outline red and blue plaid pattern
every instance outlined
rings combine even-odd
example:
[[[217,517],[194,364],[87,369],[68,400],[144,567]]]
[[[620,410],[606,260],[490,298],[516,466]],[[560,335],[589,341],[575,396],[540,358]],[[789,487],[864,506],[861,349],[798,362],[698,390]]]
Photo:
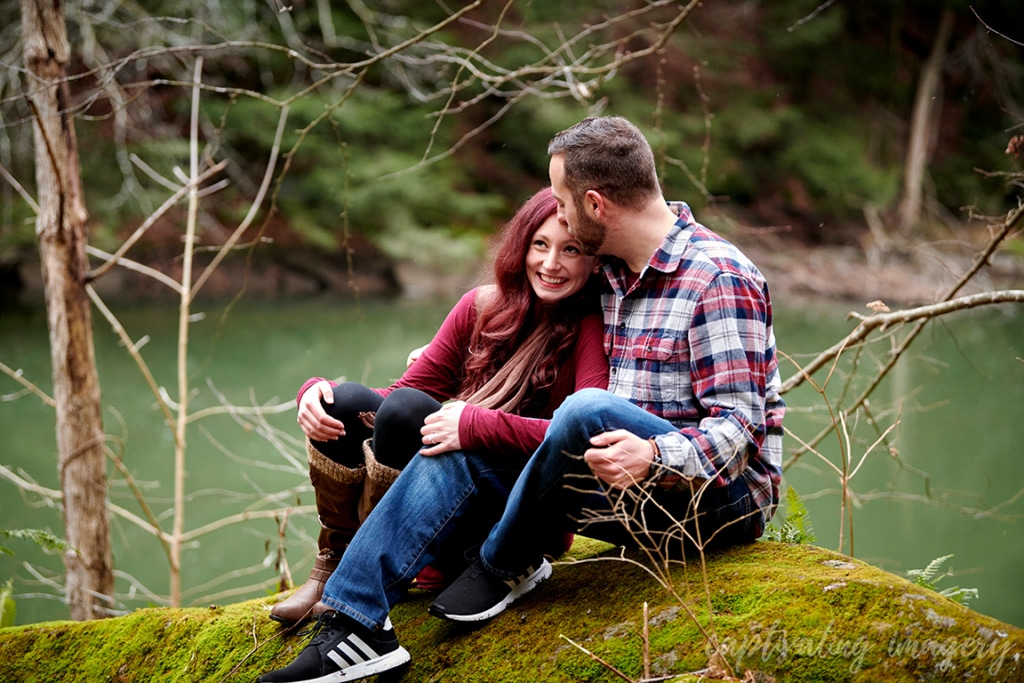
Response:
[[[612,290],[603,297],[606,351],[610,366],[610,391],[673,423],[680,431],[655,437],[665,465],[657,485],[668,488],[706,480],[711,487],[726,487],[742,479],[766,525],[778,503],[782,460],[782,421],[786,406],[779,395],[780,383],[772,321],[772,309],[766,281],[754,264],[737,247],[695,221],[684,203],[670,203],[680,218],[638,278],[631,277],[623,260],[609,259],[603,265]]]

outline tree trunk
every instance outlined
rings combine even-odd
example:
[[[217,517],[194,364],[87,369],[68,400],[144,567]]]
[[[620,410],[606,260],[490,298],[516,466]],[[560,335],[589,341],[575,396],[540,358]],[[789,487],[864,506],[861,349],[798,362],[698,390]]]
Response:
[[[951,34],[954,15],[953,10],[947,5],[943,12],[930,55],[923,67],[916,95],[905,167],[903,197],[899,210],[899,233],[904,239],[908,238],[920,220],[925,172],[931,156],[935,129],[939,122],[938,114],[941,103],[938,93],[941,85],[941,72]]]
[[[34,112],[36,172],[39,210],[37,226],[49,332],[56,413],[56,429],[66,539],[74,549],[65,553],[66,595],[72,619],[83,620],[106,616],[106,607],[113,593],[113,574],[106,501],[106,474],[99,387],[93,343],[90,305],[86,290],[87,213],[84,204],[75,133],[66,78],[70,52],[62,6],[59,0],[21,0],[25,65],[29,73],[29,100]]]

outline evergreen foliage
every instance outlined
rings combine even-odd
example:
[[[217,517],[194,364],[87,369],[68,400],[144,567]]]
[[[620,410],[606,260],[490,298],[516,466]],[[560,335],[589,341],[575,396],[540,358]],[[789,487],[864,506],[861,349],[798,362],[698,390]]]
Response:
[[[438,84],[469,80],[456,63],[417,47],[370,68],[350,98],[306,134],[277,190],[276,220],[288,242],[338,252],[349,229],[381,244],[445,244],[454,236],[471,255],[522,199],[546,181],[546,141],[554,132],[591,113],[623,114],[633,119],[658,143],[667,194],[695,205],[710,203],[745,211],[756,225],[786,221],[809,240],[839,239],[834,223],[861,223],[864,206],[891,207],[898,199],[907,129],[917,79],[938,19],[933,3],[826,3],[791,0],[763,4],[728,0],[696,9],[659,55],[627,66],[575,100],[540,88],[505,111],[510,93],[469,83],[456,97],[473,106],[439,119]],[[278,11],[268,4],[197,5],[165,0],[145,8],[121,4],[68,8],[73,52],[82,77],[73,82],[86,191],[96,247],[108,248],[166,196],[131,160],[133,154],[166,176],[184,160],[191,54],[205,55],[205,139],[210,148],[242,164],[232,168],[232,189],[204,202],[213,224],[238,212],[238,198],[255,185],[273,137],[279,103],[309,88],[309,93],[291,101],[288,149],[298,141],[297,132],[347,96],[355,75],[324,79],[332,71],[292,59],[284,47],[300,46],[324,63],[351,63],[407,39],[445,15],[435,3],[390,3],[385,7],[310,2]],[[1013,160],[1004,154],[1009,131],[1024,119],[1024,49],[987,31],[982,21],[1008,30],[1017,24],[1012,0],[986,0],[951,4],[958,15],[943,78],[941,121],[930,167],[931,194],[950,216],[963,218],[965,205],[993,214],[1006,210],[1012,197],[1000,180],[974,171],[1013,171]],[[528,64],[571,59],[587,47],[559,48],[564,35],[630,9],[619,1],[512,4],[502,19],[504,32],[487,39],[487,23],[501,17],[497,8],[483,7],[470,21],[454,23],[429,39],[459,55],[480,47],[480,57],[509,72]],[[19,31],[16,20],[1,30],[0,163],[27,187],[32,174],[30,114],[21,98]],[[33,243],[32,211],[5,180],[0,198],[0,254]],[[116,102],[96,87],[111,77],[121,84],[124,101]],[[18,2],[0,0],[4,16],[19,16]],[[452,156],[419,164],[459,144]],[[266,101],[238,94],[241,89],[267,96]],[[433,238],[411,239],[412,234],[432,231]],[[194,50],[159,52],[186,44]],[[460,144],[467,131],[482,131]]]

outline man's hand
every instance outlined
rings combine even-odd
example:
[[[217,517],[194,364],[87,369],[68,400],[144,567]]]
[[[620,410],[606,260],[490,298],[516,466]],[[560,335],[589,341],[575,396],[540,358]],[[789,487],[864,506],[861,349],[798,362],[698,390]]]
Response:
[[[647,478],[654,455],[650,442],[626,430],[617,430],[598,434],[590,439],[591,447],[584,455],[586,461],[596,476],[609,487],[616,489],[626,489],[639,483]]]
[[[300,397],[298,412],[298,423],[306,435],[311,439],[318,441],[333,441],[345,435],[344,424],[326,413],[321,402],[332,404],[334,400],[332,384],[327,381],[320,381],[308,388]]]
[[[447,452],[461,450],[461,443],[459,437],[459,422],[466,403],[462,401],[452,401],[442,406],[440,410],[427,416],[421,431],[425,447],[419,452],[423,455],[432,456]]]

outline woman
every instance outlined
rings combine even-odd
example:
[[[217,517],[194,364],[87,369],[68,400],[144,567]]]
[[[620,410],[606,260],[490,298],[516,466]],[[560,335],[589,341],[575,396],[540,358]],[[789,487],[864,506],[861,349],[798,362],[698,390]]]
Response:
[[[469,450],[522,459],[523,465],[542,440],[548,419],[567,395],[585,387],[606,388],[608,377],[596,286],[590,279],[597,269],[596,257],[584,255],[579,244],[558,221],[550,187],[532,196],[505,227],[494,254],[494,284],[480,287],[464,295],[448,316],[436,336],[396,383],[385,389],[370,389],[355,383],[336,385],[321,378],[309,379],[298,392],[298,421],[306,435],[310,472],[320,520],[319,551],[309,580],[290,597],[274,606],[270,617],[285,624],[306,619],[352,536],[404,466],[418,453],[429,458],[450,451]]]

